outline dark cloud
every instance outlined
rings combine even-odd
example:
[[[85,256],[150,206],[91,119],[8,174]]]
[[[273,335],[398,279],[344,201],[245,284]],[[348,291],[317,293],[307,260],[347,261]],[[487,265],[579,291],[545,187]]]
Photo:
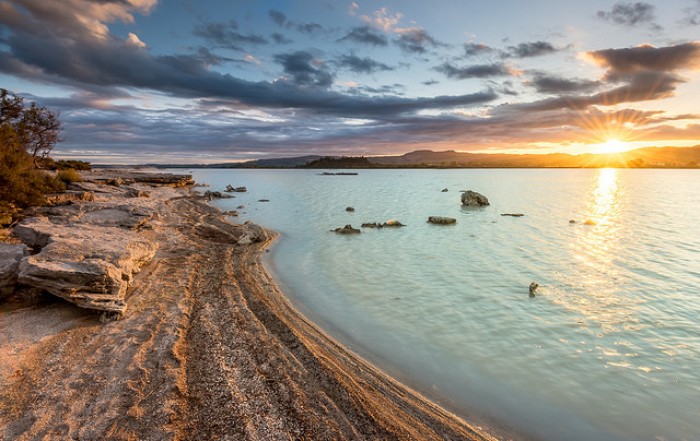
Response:
[[[426,31],[423,29],[415,28],[413,29],[404,30],[394,41],[399,48],[408,53],[421,54],[426,53],[430,48],[434,48],[446,45],[438,41],[434,38]]]
[[[274,9],[268,10],[268,15],[274,23],[275,22],[278,26],[290,29],[295,29],[299,32],[309,34],[325,30],[322,25],[315,23],[304,23],[291,20],[282,12]]]
[[[481,43],[464,43],[464,52],[467,57],[482,55],[491,53],[495,51],[495,49],[485,44]]]
[[[292,78],[294,85],[303,86],[314,86],[326,88],[330,86],[333,82],[333,76],[325,69],[325,65],[319,61],[310,53],[306,51],[298,51],[288,54],[279,54],[274,57],[275,61],[283,66],[284,72]]]
[[[340,57],[335,63],[340,67],[358,73],[374,73],[380,71],[389,71],[394,69],[394,68],[384,63],[379,62],[368,57],[359,57],[354,54],[347,54]]]
[[[436,85],[434,84],[439,84],[439,81],[432,79],[431,80],[423,81],[422,84],[427,86]]]
[[[531,79],[524,83],[531,86],[541,93],[556,94],[586,93],[592,91],[601,86],[601,82],[582,79],[570,79],[552,75],[541,72],[534,72]]]
[[[339,42],[348,41],[375,46],[388,46],[388,39],[381,33],[367,26],[360,26],[352,29],[343,37],[338,40]]]
[[[448,77],[454,79],[487,78],[501,76],[507,76],[511,75],[509,70],[503,63],[497,63],[481,65],[475,65],[463,67],[459,67],[449,62],[446,62],[435,68],[435,70],[442,73]]]
[[[662,28],[655,22],[656,18],[655,13],[655,6],[649,3],[641,2],[630,3],[626,2],[619,2],[614,4],[610,11],[599,10],[596,15],[602,19],[618,24],[632,27],[640,25],[647,25],[656,31]]]
[[[293,42],[294,41],[286,37],[282,34],[277,32],[271,34],[271,37],[273,41],[277,44],[289,44]]]
[[[508,49],[508,55],[519,58],[535,57],[559,51],[552,44],[544,41],[537,41],[535,42],[531,42],[521,43],[516,46],[510,46]]]
[[[281,27],[285,25],[287,21],[287,18],[285,14],[280,11],[272,9],[268,12],[268,15],[277,25]]]
[[[642,70],[661,71],[671,71],[696,68],[700,65],[700,42],[694,41],[671,46],[658,48],[650,45],[644,45],[635,47],[619,49],[610,49],[588,52],[587,55],[598,64],[609,69],[609,75],[626,74]]]
[[[234,20],[227,23],[216,22],[200,23],[194,29],[193,34],[203,38],[210,43],[218,47],[237,50],[243,50],[243,45],[254,45],[269,44],[268,40],[262,36],[254,34],[243,35],[237,31],[238,25]]]
[[[696,26],[700,25],[700,0],[696,0],[694,5],[690,7],[685,8],[683,12],[684,12],[684,17],[681,21],[681,23],[687,25],[692,26]]]

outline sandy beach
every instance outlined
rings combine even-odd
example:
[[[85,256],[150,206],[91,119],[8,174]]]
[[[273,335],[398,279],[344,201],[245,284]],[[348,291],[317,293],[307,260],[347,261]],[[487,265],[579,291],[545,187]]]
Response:
[[[0,302],[0,439],[35,440],[43,439],[194,440],[211,439],[250,440],[428,439],[495,440],[488,430],[470,424],[389,377],[330,337],[293,308],[259,259],[277,236],[268,230],[268,240],[247,245],[238,244],[245,227],[231,223],[192,188],[146,187],[151,194],[145,207],[153,211],[148,228],[139,228],[136,233],[158,245],[154,256],[131,280],[127,296],[128,312],[119,320],[101,323],[98,314],[49,295],[25,290]],[[143,202],[146,198],[126,198],[122,192],[111,189],[105,193],[96,193],[98,203],[120,205]]]

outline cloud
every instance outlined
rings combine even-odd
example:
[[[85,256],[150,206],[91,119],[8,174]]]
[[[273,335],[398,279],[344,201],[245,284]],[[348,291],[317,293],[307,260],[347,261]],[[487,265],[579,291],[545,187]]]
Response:
[[[244,50],[243,46],[248,45],[262,45],[270,43],[263,36],[252,34],[245,35],[238,32],[238,25],[234,20],[227,23],[213,22],[201,23],[195,26],[193,34],[203,38],[210,43],[217,47],[236,50]]]
[[[337,40],[339,42],[348,41],[375,46],[388,46],[388,41],[387,37],[371,28],[367,26],[360,26],[352,29],[343,37]]]
[[[129,32],[128,35],[127,42],[135,47],[144,48],[146,47],[146,44],[142,41],[140,39],[136,34]]]
[[[445,62],[435,68],[435,70],[444,74],[449,78],[456,79],[486,78],[511,75],[509,68],[505,65],[501,63],[497,63],[480,65],[475,65],[463,67],[459,67],[449,62]]]
[[[510,46],[508,49],[508,54],[513,57],[522,58],[534,57],[556,52],[559,50],[551,44],[544,41],[521,43],[516,46]]]
[[[295,29],[299,32],[309,34],[325,30],[323,26],[317,23],[304,23],[291,20],[282,12],[278,10],[272,9],[268,11],[268,15],[272,21],[276,23],[280,27],[291,29]]]
[[[657,31],[662,29],[655,21],[656,20],[655,11],[655,6],[649,3],[641,2],[616,2],[610,11],[599,10],[596,15],[600,18],[613,23],[631,27],[642,25],[647,25]]]
[[[285,73],[290,76],[294,84],[300,86],[314,86],[326,88],[330,86],[333,82],[333,77],[325,68],[325,64],[317,59],[310,53],[306,51],[298,51],[288,54],[281,54],[275,55],[274,60],[283,66]]]
[[[374,73],[380,71],[389,71],[394,69],[394,68],[384,63],[379,62],[368,57],[359,57],[354,54],[347,54],[340,57],[335,63],[340,67],[358,73]]]
[[[683,10],[684,14],[684,18],[683,18],[680,23],[691,26],[696,26],[700,25],[700,0],[695,0],[695,5],[688,7]]]
[[[586,52],[588,59],[601,66],[609,69],[609,76],[636,72],[641,70],[664,71],[672,71],[684,69],[696,69],[700,67],[700,41],[693,41],[672,46],[658,48],[650,45],[644,45],[620,49],[610,49]]]
[[[482,55],[494,52],[495,49],[485,44],[481,43],[464,43],[464,52],[467,57]]]
[[[400,31],[398,38],[394,40],[398,47],[407,53],[422,54],[428,51],[429,48],[437,48],[435,47],[446,46],[434,38],[426,31],[420,28],[409,28]]]
[[[533,72],[531,79],[525,82],[525,84],[534,87],[539,93],[556,94],[587,93],[599,88],[602,84],[598,81],[580,79],[570,79],[552,75],[542,72]]]
[[[275,32],[271,34],[271,36],[272,40],[277,44],[289,44],[294,42],[290,39],[286,37],[282,34],[277,32]]]
[[[403,15],[402,13],[391,14],[387,8],[382,8],[374,12],[373,16],[364,15],[359,18],[366,23],[384,31],[385,32],[394,32],[396,29]]]

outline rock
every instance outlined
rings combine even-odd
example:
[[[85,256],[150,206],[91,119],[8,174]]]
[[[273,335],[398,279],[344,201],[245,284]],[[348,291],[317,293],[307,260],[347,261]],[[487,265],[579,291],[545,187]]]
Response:
[[[236,197],[232,195],[228,195],[218,191],[211,191],[207,190],[204,194],[204,197],[208,199],[208,200],[217,199],[227,199],[234,198]]]
[[[529,286],[529,297],[533,298],[534,297],[536,296],[536,292],[539,286],[536,282],[532,282]]]
[[[248,245],[253,243],[266,241],[268,237],[264,229],[258,225],[255,224],[247,220],[244,224],[244,233],[242,237],[238,240],[238,245]]]
[[[258,202],[269,202],[269,199],[259,199]]]
[[[434,216],[430,216],[428,219],[428,223],[439,225],[445,225],[456,224],[457,220],[454,218],[448,217]]]
[[[14,291],[18,278],[19,265],[21,261],[28,253],[27,246],[23,244],[18,244],[0,243],[0,297],[10,294]]]
[[[517,217],[521,217],[525,216],[524,214],[520,213],[502,213],[499,215],[504,216]]]
[[[232,216],[236,217],[239,216],[239,212],[235,210],[230,210],[222,213],[224,215]]]
[[[13,220],[12,213],[0,212],[0,227],[5,226],[7,226],[11,224]]]
[[[448,192],[449,191],[448,188],[445,188],[440,191],[442,192]]]
[[[125,297],[133,275],[154,256],[156,247],[153,243],[124,228],[81,224],[75,226],[71,225],[55,224],[44,218],[34,218],[16,227],[15,234],[23,240],[29,239],[27,246],[37,247],[41,242],[45,244],[38,253],[27,257],[20,262],[18,278],[19,283],[39,288],[84,308],[113,312],[123,314],[127,309]]]
[[[129,188],[126,193],[127,197],[136,198],[140,197],[145,198],[150,197],[150,192],[133,188]]]
[[[576,222],[576,220],[572,219],[570,221],[569,219],[569,224],[575,224]]]
[[[232,192],[234,191],[234,187],[229,184],[228,184],[225,189],[224,191],[227,192]]]
[[[239,210],[241,209],[244,209],[245,207],[244,205],[240,205],[235,208]]]
[[[362,229],[363,228],[373,228],[396,227],[402,227],[406,226],[406,225],[397,220],[388,220],[387,222],[381,223],[374,222],[370,223],[365,223],[361,224]]]
[[[362,230],[354,228],[349,224],[342,227],[340,227],[333,230],[330,230],[338,234],[360,234]]]
[[[119,177],[114,177],[116,178],[109,178],[105,180],[105,183],[108,185],[119,187],[125,183],[124,179],[123,179]]]
[[[320,175],[325,176],[355,176],[359,174],[355,172],[339,172],[335,173],[331,172],[322,172],[324,173],[320,173]]]
[[[583,223],[583,225],[593,226],[597,225],[597,222],[591,219],[586,219]]]
[[[462,205],[470,207],[475,207],[486,206],[490,205],[488,199],[483,195],[477,192],[472,191],[468,190],[462,194],[461,199]]]
[[[94,193],[89,191],[67,191],[60,193],[55,193],[47,194],[46,197],[47,205],[53,206],[58,205],[64,205],[82,201],[94,201],[95,197]]]
[[[347,207],[346,207],[345,211],[348,212],[353,212],[355,211],[354,207],[349,206]]]
[[[247,192],[247,188],[245,186],[239,187],[235,187],[235,188],[229,184],[229,185],[226,186],[225,192]]]

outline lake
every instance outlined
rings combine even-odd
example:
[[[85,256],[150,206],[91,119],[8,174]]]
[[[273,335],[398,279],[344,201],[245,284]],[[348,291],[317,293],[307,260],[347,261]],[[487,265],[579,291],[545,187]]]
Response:
[[[699,440],[700,432],[700,172],[692,170],[616,169],[532,169],[356,170],[358,176],[321,176],[319,170],[193,170],[195,180],[221,192],[227,184],[248,187],[248,193],[233,193],[236,198],[214,202],[224,211],[245,205],[236,221],[251,220],[282,233],[267,262],[294,304],[329,333],[385,370],[468,420],[502,427],[525,439],[560,440]],[[330,232],[333,228],[392,219],[407,224],[404,228],[362,229],[361,235],[343,236]],[[489,197],[490,207],[471,209],[461,207],[460,190],[475,190]],[[455,226],[428,225],[428,216],[449,216],[457,219]],[[541,285],[535,298],[528,297],[528,286],[533,281]],[[523,217],[503,217],[501,213],[524,213]]]

